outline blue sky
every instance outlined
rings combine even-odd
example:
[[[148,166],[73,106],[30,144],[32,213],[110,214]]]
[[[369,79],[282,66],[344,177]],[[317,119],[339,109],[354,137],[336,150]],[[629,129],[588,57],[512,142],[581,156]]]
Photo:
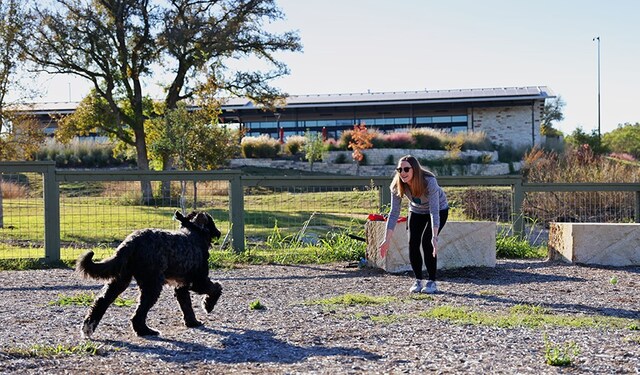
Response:
[[[600,37],[601,111],[601,132],[605,133],[615,129],[619,123],[640,122],[640,34],[637,26],[640,4],[639,0],[540,0],[534,1],[507,0],[276,0],[286,18],[268,27],[274,30],[299,30],[304,49],[302,53],[284,53],[277,56],[290,67],[291,74],[273,83],[289,94],[313,94],[398,91],[525,86],[548,86],[567,103],[564,109],[565,120],[555,126],[569,134],[579,125],[587,132],[597,128],[597,100],[598,68],[596,35]],[[79,100],[83,91],[81,81],[66,78],[65,83],[50,81],[49,98]]]

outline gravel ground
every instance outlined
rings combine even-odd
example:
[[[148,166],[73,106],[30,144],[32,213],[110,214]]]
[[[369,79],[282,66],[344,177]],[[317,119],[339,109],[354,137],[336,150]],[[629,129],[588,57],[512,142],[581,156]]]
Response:
[[[510,307],[520,304],[541,305],[556,316],[622,318],[640,327],[640,267],[604,268],[561,264],[537,260],[499,260],[496,268],[470,268],[440,272],[440,293],[428,298],[410,298],[411,275],[390,275],[379,270],[351,268],[346,264],[284,266],[268,265],[211,271],[211,277],[222,282],[224,293],[213,313],[207,316],[198,306],[196,314],[206,325],[193,329],[184,327],[172,291],[166,286],[159,302],[150,312],[148,324],[162,332],[157,338],[138,338],[131,332],[128,321],[134,307],[110,307],[92,339],[102,348],[100,355],[27,356],[16,354],[16,350],[41,345],[50,346],[83,344],[78,328],[88,307],[50,305],[61,297],[100,291],[99,282],[80,279],[69,269],[0,272],[0,373],[157,373],[162,374],[225,373],[314,373],[323,374],[368,373],[489,373],[493,374],[620,373],[640,373],[640,331],[624,328],[549,326],[541,328],[512,328],[475,324],[460,324],[417,315],[437,306],[463,306],[473,311],[507,315]],[[393,301],[382,305],[322,306],[302,302],[340,296],[346,293],[364,293],[368,295],[395,297]],[[544,335],[557,346],[573,341],[580,351],[568,367],[549,366],[545,363]],[[123,298],[136,298],[136,290],[134,284],[123,294]],[[265,309],[249,310],[249,304],[258,299]],[[618,284],[610,283],[610,277],[617,277]],[[387,317],[382,322],[374,317]]]

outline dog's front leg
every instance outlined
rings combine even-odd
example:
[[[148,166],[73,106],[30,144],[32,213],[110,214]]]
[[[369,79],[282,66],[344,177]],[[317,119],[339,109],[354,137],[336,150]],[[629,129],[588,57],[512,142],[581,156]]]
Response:
[[[220,297],[222,293],[222,287],[219,282],[213,282],[207,277],[195,281],[192,286],[192,290],[197,293],[205,295],[202,300],[202,306],[204,310],[208,313],[212,311]]]
[[[180,307],[183,314],[185,325],[188,327],[197,327],[202,325],[202,323],[196,319],[196,317],[192,305],[190,294],[188,287],[178,287],[174,289],[174,294],[178,302]]]

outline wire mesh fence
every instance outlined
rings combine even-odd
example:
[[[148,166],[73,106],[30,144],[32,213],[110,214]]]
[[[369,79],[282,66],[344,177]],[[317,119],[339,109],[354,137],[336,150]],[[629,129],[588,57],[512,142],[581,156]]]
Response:
[[[9,173],[0,175],[0,239],[0,258],[44,258],[44,202],[42,182],[43,178],[42,173],[26,172],[28,173],[13,174]]]
[[[250,248],[262,246],[271,239],[304,234],[303,243],[316,244],[335,230],[361,235],[369,213],[388,213],[390,177],[342,179],[329,177],[265,179],[239,175],[238,171],[232,176],[221,173],[164,174],[157,178],[152,174],[142,176],[121,172],[55,172],[55,194],[49,193],[60,204],[53,216],[46,203],[45,173],[4,171],[0,164],[2,196],[0,203],[0,259],[35,259],[45,257],[46,238],[58,239],[46,234],[47,228],[56,228],[59,239],[59,258],[72,260],[88,249],[95,251],[97,257],[107,257],[131,231],[144,228],[177,229],[177,222],[172,219],[175,210],[202,210],[211,213],[223,235],[213,248],[218,249],[238,239],[237,233],[241,233],[242,245]],[[524,218],[529,231],[541,232],[553,221],[596,222],[638,222],[639,187],[630,184],[609,189],[607,185],[574,188],[567,185],[555,190],[553,186],[523,186],[519,177],[476,179],[462,176],[439,178],[450,202],[450,221],[481,220],[498,222],[502,228],[512,228],[516,217]],[[151,183],[152,199],[143,198],[142,180]],[[234,232],[234,227],[242,227],[242,232]],[[401,215],[407,215],[405,203]]]
[[[144,228],[153,228],[174,230],[178,228],[178,223],[172,219],[176,210],[205,210],[215,217],[217,225],[221,228],[228,226],[228,215],[224,215],[228,210],[227,182],[218,181],[186,183],[186,187],[179,181],[170,181],[169,195],[153,200],[150,205],[143,202],[140,183],[136,181],[88,181],[86,182],[60,183],[60,237],[61,257],[65,259],[74,259],[88,249],[93,250],[98,258],[110,255],[120,242],[132,231]],[[151,184],[154,192],[159,195],[162,190],[162,182],[154,180]]]

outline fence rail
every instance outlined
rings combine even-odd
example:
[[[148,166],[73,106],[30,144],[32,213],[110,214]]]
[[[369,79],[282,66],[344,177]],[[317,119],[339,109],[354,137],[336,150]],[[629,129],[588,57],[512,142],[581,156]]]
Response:
[[[214,212],[217,224],[228,226],[227,234],[235,251],[244,251],[249,238],[266,238],[271,227],[290,231],[315,217],[318,221],[317,230],[326,233],[327,228],[343,225],[353,218],[365,218],[367,213],[385,212],[390,201],[389,183],[392,177],[323,176],[260,177],[243,175],[237,170],[187,172],[183,171],[142,171],[68,170],[56,169],[54,162],[1,162],[0,171],[5,192],[0,200],[0,257],[41,257],[50,262],[61,259],[61,247],[67,253],[100,246],[109,251],[131,230],[149,226],[160,227],[174,225],[170,218],[174,210],[188,206]],[[523,182],[521,176],[441,176],[438,181],[448,193],[454,220],[496,220],[510,225],[516,233],[524,233],[526,218],[535,218],[542,227],[554,220],[589,221],[640,222],[640,185],[617,183],[543,184]],[[167,196],[140,205],[139,187],[135,185],[142,181],[170,185]],[[27,194],[11,196],[7,190],[16,176],[29,174],[26,178],[15,179],[17,185],[28,185]]]

